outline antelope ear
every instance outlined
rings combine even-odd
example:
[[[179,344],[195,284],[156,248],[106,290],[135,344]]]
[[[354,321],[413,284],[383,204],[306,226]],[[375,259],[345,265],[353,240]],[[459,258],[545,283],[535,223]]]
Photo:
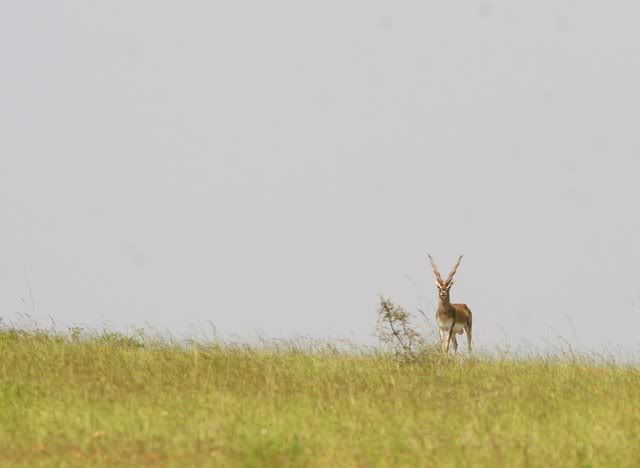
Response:
[[[447,286],[447,289],[449,289],[453,286],[454,282],[455,281],[450,281]]]
[[[437,280],[435,282],[434,280],[434,284],[438,287],[436,288],[440,289],[442,288],[442,286]]]

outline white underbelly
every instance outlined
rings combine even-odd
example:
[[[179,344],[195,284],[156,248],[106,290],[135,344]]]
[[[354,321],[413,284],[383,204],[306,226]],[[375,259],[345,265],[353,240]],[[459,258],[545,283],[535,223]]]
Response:
[[[438,326],[440,329],[448,333],[451,330],[452,320],[443,321],[437,320]],[[464,324],[459,322],[456,322],[453,328],[453,333],[461,334],[463,332],[464,328]]]

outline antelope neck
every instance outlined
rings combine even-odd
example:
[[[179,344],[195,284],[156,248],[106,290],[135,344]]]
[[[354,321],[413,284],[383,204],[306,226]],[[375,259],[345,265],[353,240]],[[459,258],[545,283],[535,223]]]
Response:
[[[446,295],[443,299],[443,297],[438,296],[439,302],[441,305],[447,307],[449,304],[450,306],[450,299],[449,295]]]

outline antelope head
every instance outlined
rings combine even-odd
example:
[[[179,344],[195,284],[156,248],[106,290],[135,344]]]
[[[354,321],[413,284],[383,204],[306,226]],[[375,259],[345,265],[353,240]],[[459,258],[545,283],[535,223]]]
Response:
[[[438,289],[439,295],[440,300],[445,302],[449,300],[449,292],[454,283],[453,278],[462,259],[463,255],[460,256],[457,261],[453,268],[449,274],[446,280],[443,280],[433,259],[430,255],[428,255],[432,269],[436,279],[435,283]]]

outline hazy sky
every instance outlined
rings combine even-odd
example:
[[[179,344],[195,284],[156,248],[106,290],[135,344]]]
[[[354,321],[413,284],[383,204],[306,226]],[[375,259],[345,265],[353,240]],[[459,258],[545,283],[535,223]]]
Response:
[[[146,323],[178,334],[214,323],[221,335],[345,337],[371,343],[378,295],[383,293],[410,310],[425,306],[432,315],[437,293],[425,255],[431,252],[445,275],[459,253],[465,254],[451,298],[468,304],[474,313],[474,337],[480,347],[525,340],[537,345],[561,335],[587,350],[618,343],[634,353],[640,350],[640,258],[638,201],[640,197],[640,39],[638,2],[554,1],[516,2],[268,1],[1,1],[0,6],[0,314],[6,322],[31,309],[27,285],[32,289],[37,317],[52,316],[59,325],[108,323],[115,328]]]

